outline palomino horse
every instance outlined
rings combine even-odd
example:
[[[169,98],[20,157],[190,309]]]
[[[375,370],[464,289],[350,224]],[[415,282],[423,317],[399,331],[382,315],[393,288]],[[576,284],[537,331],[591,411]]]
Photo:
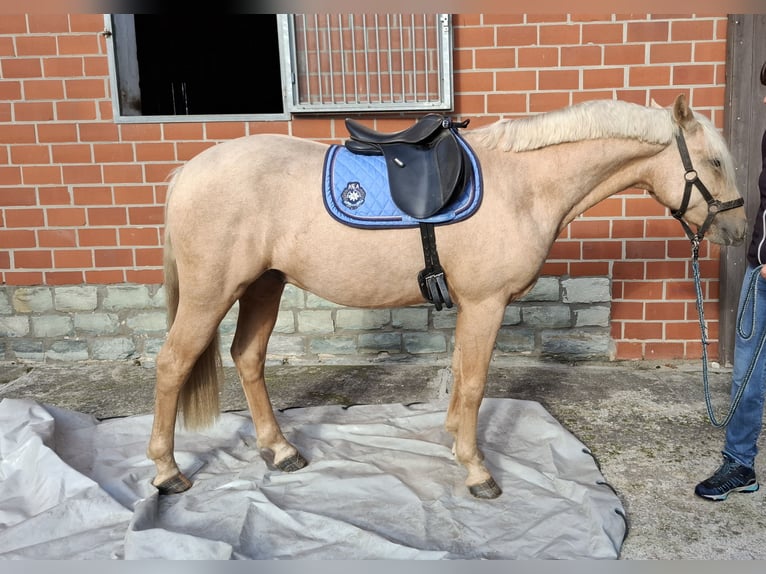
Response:
[[[156,465],[155,486],[164,494],[184,492],[192,483],[179,470],[174,457],[174,429],[179,409],[188,428],[203,428],[217,417],[220,373],[218,325],[235,302],[239,301],[238,321],[231,351],[254,423],[258,447],[270,453],[277,468],[295,472],[308,463],[283,434],[273,413],[264,378],[267,344],[276,320],[284,284],[289,283],[340,305],[368,308],[400,307],[424,302],[416,279],[423,258],[418,228],[367,230],[341,224],[327,213],[320,191],[326,144],[280,135],[257,135],[236,139],[207,149],[178,169],[170,181],[166,217],[165,277],[170,329],[156,361],[156,399],[153,427],[147,453]],[[454,435],[453,455],[467,470],[466,484],[474,497],[493,498],[501,494],[477,446],[477,418],[494,343],[507,304],[531,290],[556,237],[575,217],[607,197],[629,188],[645,189],[687,226],[706,227],[709,240],[721,244],[739,244],[746,233],[746,215],[735,184],[732,160],[724,140],[708,119],[692,112],[681,95],[670,108],[646,107],[619,101],[593,101],[519,120],[504,120],[462,133],[480,160],[485,191],[481,206],[469,220],[436,227],[436,237],[450,292],[458,308],[452,361],[453,383],[445,428]],[[688,147],[688,159],[682,163],[681,147]],[[688,182],[704,183],[698,193]]]

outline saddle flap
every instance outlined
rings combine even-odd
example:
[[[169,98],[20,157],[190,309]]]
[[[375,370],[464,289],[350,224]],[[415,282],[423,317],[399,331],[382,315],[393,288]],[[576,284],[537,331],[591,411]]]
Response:
[[[465,160],[462,149],[451,131],[445,130],[426,146],[415,146],[407,144],[391,144],[383,147],[389,179],[391,196],[396,206],[404,212],[418,219],[425,219],[437,213],[450,199],[455,191],[463,188],[465,181]]]

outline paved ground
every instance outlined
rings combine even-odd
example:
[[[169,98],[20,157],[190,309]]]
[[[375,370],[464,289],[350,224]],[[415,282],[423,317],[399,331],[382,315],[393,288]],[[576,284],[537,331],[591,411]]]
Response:
[[[592,451],[607,481],[616,489],[628,515],[630,530],[621,552],[621,559],[766,559],[766,488],[749,495],[738,494],[721,503],[712,503],[693,496],[693,487],[719,465],[723,431],[710,425],[704,403],[701,362],[662,364],[645,362],[564,364],[515,358],[491,366],[486,395],[538,401]],[[436,399],[449,390],[450,377],[443,365],[377,363],[364,365],[276,365],[266,368],[274,407],[357,404],[406,403]],[[121,363],[41,364],[21,365],[0,362],[0,397],[27,398],[105,418],[152,412],[154,373],[150,367]],[[710,370],[710,386],[715,412],[720,420],[728,406],[729,369]],[[225,410],[241,410],[247,407],[232,369],[228,369],[222,405]],[[761,455],[755,466],[759,476],[766,477],[766,463]]]

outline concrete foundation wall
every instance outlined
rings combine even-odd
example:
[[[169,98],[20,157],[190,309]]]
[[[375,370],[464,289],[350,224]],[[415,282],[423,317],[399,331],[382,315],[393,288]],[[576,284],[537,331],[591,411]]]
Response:
[[[164,289],[156,285],[122,284],[118,285],[44,286],[24,287],[0,286],[0,359],[23,362],[109,360],[133,360],[144,363],[153,361],[164,340],[166,329]],[[282,298],[280,313],[269,346],[269,362],[291,363],[350,362],[411,359],[446,360],[453,350],[456,308],[437,311],[429,304],[404,308],[367,310],[340,306],[288,285]],[[495,349],[495,353],[558,357],[563,360],[611,359],[615,353],[610,331],[611,286],[609,277],[542,277],[527,296],[507,307]],[[220,325],[223,364],[232,365],[229,350],[236,326],[237,310],[236,304]]]

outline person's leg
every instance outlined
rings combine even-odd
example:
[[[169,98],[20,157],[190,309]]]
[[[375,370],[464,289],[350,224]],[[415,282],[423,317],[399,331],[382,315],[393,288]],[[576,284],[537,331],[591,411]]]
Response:
[[[766,335],[766,281],[760,275],[760,269],[748,266],[741,291],[736,328],[731,394],[732,402],[743,384],[746,385],[738,405],[726,429],[726,438],[723,452],[742,465],[753,469],[757,450],[757,442],[762,426],[766,380],[766,349],[763,349]],[[755,277],[755,282],[750,281]]]
[[[760,269],[748,265],[741,289],[736,326],[734,360],[731,390],[731,401],[735,398],[744,384],[741,398],[727,426],[723,455],[723,463],[712,476],[696,486],[694,494],[713,500],[725,500],[730,492],[754,492],[759,488],[753,467],[757,449],[757,442],[762,426],[764,399],[766,383],[766,308],[766,281],[760,275]]]

